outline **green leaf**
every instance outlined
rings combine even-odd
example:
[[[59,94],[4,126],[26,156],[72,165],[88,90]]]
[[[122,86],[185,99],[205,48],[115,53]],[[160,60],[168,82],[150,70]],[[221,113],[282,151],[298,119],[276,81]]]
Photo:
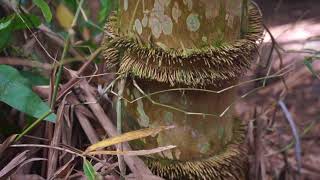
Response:
[[[9,19],[7,21],[1,22],[0,23],[0,31],[7,28],[12,22],[13,18]]]
[[[52,18],[52,14],[49,6],[44,0],[33,0],[33,2],[37,7],[41,9],[43,15],[48,23],[51,22]]]
[[[32,86],[38,86],[49,85],[49,79],[45,77],[44,78],[41,74],[37,73],[28,71],[21,71],[20,74],[24,77],[30,82]]]
[[[0,28],[0,52],[5,48],[7,47],[9,43],[13,36],[12,33],[17,30],[26,29],[27,27],[31,28],[38,27],[41,23],[40,19],[36,16],[28,14],[13,14],[11,15],[0,19],[0,26],[3,28]]]
[[[109,13],[110,13],[112,0],[100,0],[101,5],[101,9],[99,13],[99,23],[105,23],[106,21],[106,19]]]
[[[307,68],[312,74],[313,76],[318,77],[319,77],[313,68],[313,64],[312,66],[314,59],[313,61],[313,57],[308,57],[304,59],[304,63]]]
[[[29,27],[29,28],[33,28],[38,27],[41,23],[40,19],[36,16],[31,14],[14,14],[15,17],[12,23],[12,30],[18,30],[25,29]]]
[[[75,12],[77,9],[78,5],[77,0],[63,0],[62,2],[72,11],[70,12]]]
[[[100,0],[101,8],[100,7],[99,17],[98,15],[99,19],[100,20],[98,20],[100,24],[105,24],[106,21],[111,11],[117,9],[118,5],[119,7],[118,1],[110,0]]]
[[[1,101],[18,110],[36,118],[42,117],[46,112],[51,111],[47,104],[43,102],[39,96],[32,91],[31,87],[30,82],[26,79],[15,69],[9,66],[5,65],[0,65],[0,101]],[[56,117],[53,113],[45,119],[54,123]]]
[[[93,22],[94,21],[89,20],[87,21],[86,22],[89,27],[92,27],[99,31],[99,33],[103,32],[104,31],[103,28],[102,28]]]
[[[0,19],[0,38],[1,36],[0,41],[0,52],[7,46],[11,36],[11,29],[10,27],[13,21],[14,17],[10,17],[12,18],[6,18]]]
[[[84,158],[83,161],[84,161],[83,164],[83,168],[85,175],[87,178],[87,180],[95,180],[96,178],[96,173],[92,165],[89,161]]]
[[[38,27],[41,23],[40,19],[36,16],[31,14],[13,14],[11,15],[6,17],[2,19],[0,19],[0,24],[3,23],[7,22],[11,20],[11,22],[7,27],[6,29],[9,28],[12,30],[10,31],[25,29],[28,27],[31,28]]]

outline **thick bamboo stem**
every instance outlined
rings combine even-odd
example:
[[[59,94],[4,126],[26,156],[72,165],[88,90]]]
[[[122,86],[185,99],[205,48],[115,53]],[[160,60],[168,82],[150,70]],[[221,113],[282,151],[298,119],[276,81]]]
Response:
[[[256,51],[257,43],[262,33],[261,17],[257,8],[252,6],[248,7],[249,0],[119,0],[119,10],[117,15],[110,20],[106,26],[106,35],[103,44],[107,67],[118,67],[118,73],[130,74],[123,93],[124,101],[123,111],[125,116],[122,126],[125,132],[146,127],[171,126],[177,127],[172,131],[162,132],[155,136],[132,142],[131,144],[134,149],[149,149],[169,145],[174,145],[178,148],[147,157],[145,161],[155,174],[170,179],[217,179],[234,178],[241,179],[245,177],[247,159],[246,155],[247,151],[243,146],[244,134],[242,123],[235,119],[232,105],[236,98],[236,89],[231,88],[221,93],[214,93],[219,90],[236,84],[244,71],[249,67]],[[182,90],[176,91],[170,91],[171,88]],[[198,91],[203,88],[207,91]],[[181,89],[186,87],[190,90]]]
[[[148,42],[152,39],[155,43],[164,48],[180,48],[184,49],[228,42],[232,42],[240,37],[242,15],[243,0],[120,0],[120,20],[119,18],[121,34],[139,35],[142,41]]]

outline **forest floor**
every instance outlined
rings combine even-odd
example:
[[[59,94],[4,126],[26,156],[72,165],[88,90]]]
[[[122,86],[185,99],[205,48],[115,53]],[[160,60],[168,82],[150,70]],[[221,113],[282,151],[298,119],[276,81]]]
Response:
[[[249,73],[245,77],[243,82],[251,81],[239,87],[240,100],[236,104],[236,109],[240,117],[245,120],[248,125],[248,139],[250,150],[250,180],[267,180],[271,179],[280,180],[320,180],[320,64],[319,60],[320,50],[320,0],[256,0],[261,7],[264,17],[265,24],[272,36],[266,33],[261,49],[260,56]],[[87,79],[93,80],[84,75],[91,72],[80,72],[78,76],[83,76],[81,81],[73,77],[75,71],[69,71],[63,81],[68,82],[62,86],[68,93],[68,87],[72,89],[75,84],[74,91],[62,98],[57,113],[60,121],[54,126],[50,123],[43,122],[35,128],[22,139],[20,144],[11,144],[14,139],[8,137],[12,131],[19,132],[26,126],[26,117],[21,113],[0,102],[0,110],[4,112],[6,116],[0,117],[0,130],[4,127],[15,127],[9,132],[1,132],[0,137],[1,144],[0,149],[0,178],[13,174],[11,179],[38,179],[43,180],[45,176],[56,180],[59,176],[71,179],[88,179],[85,170],[89,171],[93,162],[92,172],[98,172],[106,179],[119,179],[117,168],[117,159],[113,156],[92,157],[80,151],[104,138],[106,133],[115,131],[113,126],[108,126],[109,118],[115,120],[110,102],[100,103],[88,103],[84,105],[79,102],[96,102],[96,89],[87,83]],[[50,53],[60,57],[58,50],[64,48],[64,42],[61,35],[44,28],[45,23],[33,38],[27,30],[21,32],[17,39],[24,41],[12,46],[32,54],[36,54],[44,60],[41,64],[53,83],[54,77],[47,68],[51,59],[47,57]],[[102,32],[95,34],[92,27],[87,25],[82,18],[74,29],[85,29],[76,34],[76,39],[89,39],[92,44],[100,46]],[[71,47],[70,53],[76,60],[80,57],[87,57],[88,49],[78,47]],[[53,91],[47,87],[38,86],[34,90],[45,99],[50,99]],[[128,158],[126,162],[133,164],[139,175],[148,175],[144,168],[144,164],[134,164],[142,161]],[[93,12],[97,12],[97,6],[103,1],[91,0],[88,6]],[[34,38],[36,36],[44,43],[49,53],[45,54],[42,48]],[[12,48],[8,48],[10,53],[4,53],[0,55],[7,55],[14,60],[21,60],[12,55]],[[70,13],[65,8],[61,8],[55,1],[49,1],[61,9],[63,15]],[[108,73],[103,80],[109,83],[115,78]],[[89,46],[88,44],[78,41],[72,43]],[[91,18],[96,19],[97,13],[93,13]],[[76,68],[71,65],[67,68],[79,69],[77,64]],[[51,29],[60,29],[52,24]],[[86,157],[95,160],[89,163]],[[22,65],[12,64],[22,69]],[[94,75],[101,73],[96,71]]]
[[[314,75],[307,66],[311,65],[307,59],[315,52],[319,53],[320,49],[320,1],[315,0],[299,1],[281,1],[276,0],[272,1],[261,0],[258,2],[261,7],[265,18],[265,23],[275,39],[277,44],[272,43],[272,37],[266,34],[261,51],[261,55],[253,71],[246,75],[251,79],[267,76],[269,69],[269,76],[289,67],[290,72],[279,80],[271,79],[266,82],[267,87],[258,90],[254,93],[243,100],[237,105],[237,109],[241,117],[249,121],[249,141],[251,149],[251,157],[252,165],[250,179],[296,179],[315,180],[320,179],[320,133],[320,87],[319,74],[320,68],[319,55],[312,64]],[[240,88],[239,93],[242,95],[255,88],[262,85],[257,83],[250,86]],[[295,146],[293,142],[295,142],[294,131],[296,130],[301,143],[300,146]],[[280,106],[282,102],[288,110],[286,114]],[[269,56],[272,47],[275,47],[270,59]],[[294,121],[294,125],[289,125]],[[253,125],[256,125],[253,130]]]

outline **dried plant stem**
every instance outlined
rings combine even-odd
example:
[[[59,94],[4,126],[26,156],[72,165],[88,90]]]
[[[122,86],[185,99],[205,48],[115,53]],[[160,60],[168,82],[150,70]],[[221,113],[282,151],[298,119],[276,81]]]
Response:
[[[34,147],[39,148],[46,148],[53,149],[66,152],[74,155],[80,157],[86,157],[80,153],[72,151],[68,149],[60,147],[52,146],[48,145],[32,144],[13,144],[15,145],[10,145],[10,147],[15,148],[23,148],[27,147],[36,148]]]
[[[50,143],[51,146],[57,146],[60,142],[62,135],[61,136],[63,129],[63,123],[64,119],[63,117],[65,108],[66,100],[67,96],[66,95],[62,102],[59,106],[57,113],[57,117],[58,116],[56,121],[53,133],[53,135],[52,139]],[[58,153],[56,150],[50,149],[49,149],[48,153],[47,172],[47,177],[51,177],[54,173],[56,170],[58,162]]]
[[[110,119],[105,113],[102,107],[97,103],[90,103],[88,104],[91,110],[93,111],[103,128],[109,136],[110,137],[117,136],[118,134],[116,129]],[[141,176],[142,174],[151,175],[152,175],[152,173],[144,163],[142,160],[135,156],[125,157],[124,158],[124,159],[126,163],[129,167],[130,169],[135,175],[137,177]],[[85,81],[81,81],[80,84],[81,89],[84,91],[85,96],[85,100],[88,102],[97,102],[97,100],[93,94],[92,91],[92,87]],[[132,150],[128,144],[129,143],[124,143],[123,146],[123,150],[128,151]]]
[[[74,108],[74,112],[81,126],[88,138],[90,142],[91,143],[93,144],[98,142],[99,140],[99,138],[96,131],[92,126],[87,116],[89,115],[82,110],[87,108],[82,105],[81,105],[79,101],[75,95],[74,94],[70,94],[72,95],[68,96],[67,101],[71,103],[72,104],[71,106],[73,110]],[[90,112],[89,109],[88,111]]]
[[[54,87],[53,94],[51,97],[52,97],[50,104],[51,109],[53,110],[54,108],[55,103],[57,96],[58,91],[60,82],[61,81],[63,66],[63,62],[65,57],[66,57],[68,49],[69,49],[70,41],[70,35],[68,34],[66,39],[65,44],[61,58],[59,68],[58,66],[58,70],[56,75]]]
[[[125,156],[144,156],[152,154],[158,153],[169,150],[176,148],[176,146],[170,145],[169,146],[165,146],[152,149],[148,150],[144,150],[128,151],[95,151],[87,153],[90,155],[120,155],[118,154]]]
[[[282,153],[292,148],[295,144],[295,140],[292,140],[290,143],[279,150],[278,151],[267,154],[264,156],[268,157],[281,153]],[[300,136],[300,138],[302,138],[312,130],[319,121],[320,120],[315,120],[312,122],[305,128],[304,129]]]
[[[24,66],[31,67],[40,68],[44,70],[48,71],[52,70],[52,65],[46,63],[42,63],[37,61],[32,61],[28,59],[22,59],[14,57],[0,57],[0,64],[3,64],[17,66]]]
[[[298,169],[299,174],[301,171],[301,155],[302,151],[301,153],[301,143],[299,133],[295,123],[292,116],[284,102],[281,99],[278,103],[281,108],[282,109],[285,116],[288,121],[290,126],[292,130],[293,135],[295,140],[295,151],[297,163]]]
[[[71,74],[72,76],[72,78],[64,85],[62,87],[57,98],[57,100],[58,100],[64,96],[73,86],[81,80],[79,77],[79,76],[83,74],[83,73],[97,56],[99,55],[102,49],[100,48],[98,48],[88,59],[75,74]]]
[[[124,78],[120,80],[118,87],[118,93],[119,95],[117,101],[116,114],[117,112],[117,130],[118,134],[121,134],[122,132],[122,98],[125,86],[126,81],[126,77],[124,77]],[[118,154],[120,155],[117,155],[118,159],[119,166],[120,172],[122,177],[124,177],[126,173],[125,174],[126,169],[123,156],[123,155]],[[122,144],[121,142],[118,146],[117,144],[117,150],[119,151],[123,151]]]

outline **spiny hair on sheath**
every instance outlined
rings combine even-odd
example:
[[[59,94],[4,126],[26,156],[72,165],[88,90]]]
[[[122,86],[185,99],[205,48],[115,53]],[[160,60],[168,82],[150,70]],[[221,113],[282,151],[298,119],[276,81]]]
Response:
[[[211,156],[211,157],[200,160],[194,161],[182,161],[163,159],[155,159],[148,157],[144,159],[146,163],[154,174],[166,179],[175,180],[173,179],[182,180],[196,180],[236,180],[240,180],[245,179],[248,166],[247,153],[247,149],[244,143],[245,133],[243,124],[236,129],[234,131],[233,139],[230,143],[225,149],[225,151],[220,153],[221,154]]]
[[[118,67],[118,73],[128,73],[143,79],[154,80],[160,82],[170,83],[173,86],[177,85],[194,86],[202,86],[213,85],[219,87],[225,86],[229,82],[233,82],[239,78],[244,71],[248,69],[257,52],[257,42],[261,40],[263,33],[262,17],[257,7],[251,5],[249,9],[249,14],[248,31],[242,39],[237,40],[231,44],[224,44],[218,47],[210,46],[192,49],[186,53],[179,49],[164,49],[147,43],[143,44],[137,39],[129,36],[121,35],[117,31],[116,16],[112,17],[105,26],[105,34],[102,46],[107,68]],[[155,159],[151,157],[145,157],[144,160],[154,174],[158,175],[167,179],[212,179],[216,180],[235,179],[245,179],[245,174],[247,167],[247,150],[244,144],[244,136],[245,132],[243,128],[234,130],[233,139],[223,152],[204,159],[192,161],[181,161],[165,159]]]
[[[263,32],[262,18],[257,8],[252,5],[249,9],[249,24],[248,31],[242,39],[237,40],[231,44],[224,44],[218,47],[214,46],[210,46],[199,48],[190,49],[187,54],[180,49],[169,49],[165,50],[160,47],[143,44],[134,37],[119,35],[116,28],[116,17],[111,17],[105,27],[105,34],[103,42],[103,52],[106,62],[106,67],[109,68],[118,65],[118,73],[129,73],[140,78],[154,80],[161,82],[169,83],[173,86],[179,84],[190,86],[199,86],[214,85],[218,87],[224,86],[227,82],[232,82],[244,73],[243,72],[249,68],[252,60],[257,53],[257,41],[261,39]]]

